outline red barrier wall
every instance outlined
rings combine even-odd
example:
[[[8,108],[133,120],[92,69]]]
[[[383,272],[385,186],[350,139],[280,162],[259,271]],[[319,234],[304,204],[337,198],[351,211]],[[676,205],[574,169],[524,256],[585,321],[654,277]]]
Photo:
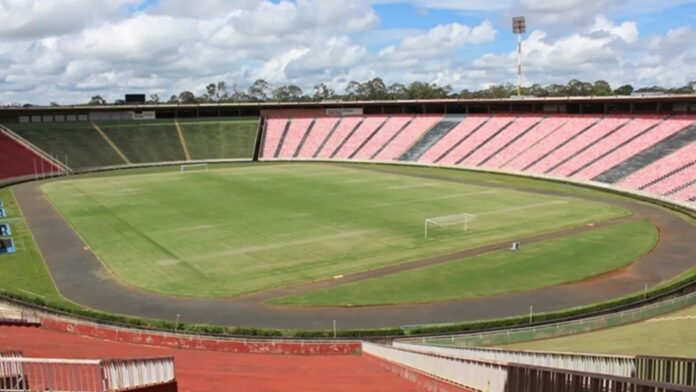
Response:
[[[221,339],[210,337],[161,332],[145,331],[115,327],[51,316],[42,316],[41,323],[43,328],[113,341],[164,347],[241,353],[260,354],[317,355],[347,355],[359,353],[361,349],[361,341],[313,341],[309,340],[301,341],[270,339],[266,340],[238,339]]]
[[[382,368],[396,374],[403,379],[407,380],[416,384],[421,388],[427,391],[434,392],[476,392],[476,391],[436,378],[413,369],[378,358],[368,354],[363,353],[362,356],[371,362],[375,362]]]

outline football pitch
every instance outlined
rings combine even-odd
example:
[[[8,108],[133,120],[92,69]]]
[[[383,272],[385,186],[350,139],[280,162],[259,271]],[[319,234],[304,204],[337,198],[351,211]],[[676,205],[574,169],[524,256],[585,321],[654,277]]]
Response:
[[[628,211],[618,207],[566,196],[547,195],[438,179],[369,170],[349,165],[307,164],[267,164],[223,168],[206,171],[131,174],[60,180],[42,186],[46,195],[111,272],[124,284],[164,294],[204,297],[226,297],[304,283],[483,246],[595,223],[627,215]],[[430,228],[429,238],[424,238],[424,219],[464,213],[476,215],[467,232],[462,225]],[[584,274],[571,268],[564,271],[565,281],[582,278]],[[497,282],[505,279],[504,270],[487,278]]]

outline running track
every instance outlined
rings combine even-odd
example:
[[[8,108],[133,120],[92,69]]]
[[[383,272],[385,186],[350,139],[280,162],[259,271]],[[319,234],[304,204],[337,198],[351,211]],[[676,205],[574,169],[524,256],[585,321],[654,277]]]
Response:
[[[238,392],[305,391],[310,392],[329,391],[342,392],[363,391],[367,392],[388,391],[423,391],[418,385],[403,379],[364,357],[355,355],[326,356],[307,356],[243,354],[164,348],[112,342],[37,328],[21,327],[0,327],[0,347],[2,351],[21,350],[26,357],[82,359],[131,358],[174,356],[179,392],[233,391]]]
[[[13,191],[61,294],[72,301],[96,309],[135,316],[173,320],[179,313],[183,322],[270,328],[330,328],[335,319],[339,328],[366,328],[474,320],[526,314],[532,304],[536,312],[552,311],[606,300],[642,290],[646,284],[653,285],[677,275],[693,267],[696,250],[696,226],[661,208],[625,198],[594,196],[590,199],[621,206],[631,210],[635,219],[647,218],[660,229],[660,241],[651,253],[616,273],[611,273],[586,281],[497,296],[430,304],[352,308],[325,307],[312,308],[273,307],[260,303],[269,293],[235,298],[206,299],[165,296],[127,287],[117,282],[43,195],[37,181],[14,186]],[[403,266],[346,278],[355,280],[372,275],[443,262],[443,258],[434,258],[430,262],[422,260],[404,264]],[[293,292],[336,284],[335,282],[323,281],[288,289]],[[503,184],[480,183],[486,186],[531,191],[521,186],[513,187]],[[499,244],[488,250],[505,248],[508,244]],[[543,192],[549,194],[571,196],[555,192]],[[460,181],[446,178],[439,178],[446,181]],[[478,183],[469,180],[461,182]],[[373,168],[363,170],[383,170]]]

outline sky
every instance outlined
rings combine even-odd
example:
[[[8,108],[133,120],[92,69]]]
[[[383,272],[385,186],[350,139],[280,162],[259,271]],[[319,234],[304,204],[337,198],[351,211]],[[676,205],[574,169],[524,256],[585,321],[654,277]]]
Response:
[[[490,85],[516,81],[516,36],[512,34],[510,18],[519,15],[526,16],[528,29],[523,39],[524,84],[564,83],[573,78],[587,81],[606,80],[616,87],[620,85],[677,87],[696,79],[696,0],[280,0],[0,0],[0,105],[16,103],[85,103],[96,93],[111,102],[128,93],[156,94],[165,99],[186,89],[201,94],[209,82],[226,81],[227,85],[244,88],[256,79],[265,79],[273,85],[296,84],[311,94],[313,85],[323,82],[341,93],[351,80],[362,81],[379,76],[387,83],[421,81],[452,85],[454,91],[480,89]]]

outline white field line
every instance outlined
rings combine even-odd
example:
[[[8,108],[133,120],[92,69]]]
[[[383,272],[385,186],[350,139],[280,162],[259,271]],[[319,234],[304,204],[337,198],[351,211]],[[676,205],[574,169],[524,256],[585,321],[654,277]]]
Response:
[[[487,190],[485,191],[481,191],[466,193],[461,193],[449,195],[440,196],[436,197],[426,197],[422,198],[389,202],[373,204],[366,207],[367,208],[384,207],[396,205],[423,202],[439,200],[443,200],[461,198],[472,196],[497,193],[502,192],[499,190]]]
[[[646,321],[648,322],[654,322],[671,321],[692,320],[696,320],[696,315],[686,315],[684,316],[675,316],[661,317],[653,318]]]
[[[517,211],[529,209],[545,206],[559,204],[566,204],[570,201],[564,200],[555,200],[557,201],[552,201],[540,203],[530,204],[521,206],[489,211],[475,214],[477,216],[488,215],[492,215],[502,213],[512,212]]]
[[[399,185],[389,186],[385,187],[385,189],[390,190],[404,190],[421,188],[430,187],[440,186],[443,184],[435,183],[423,183],[421,184],[413,184]]]
[[[205,260],[213,258],[243,254],[266,250],[277,249],[293,246],[302,245],[329,240],[333,240],[358,236],[377,231],[378,230],[356,230],[352,231],[348,231],[331,235],[304,239],[291,241],[279,242],[263,245],[243,247],[230,250],[215,252],[188,259],[190,260]]]

